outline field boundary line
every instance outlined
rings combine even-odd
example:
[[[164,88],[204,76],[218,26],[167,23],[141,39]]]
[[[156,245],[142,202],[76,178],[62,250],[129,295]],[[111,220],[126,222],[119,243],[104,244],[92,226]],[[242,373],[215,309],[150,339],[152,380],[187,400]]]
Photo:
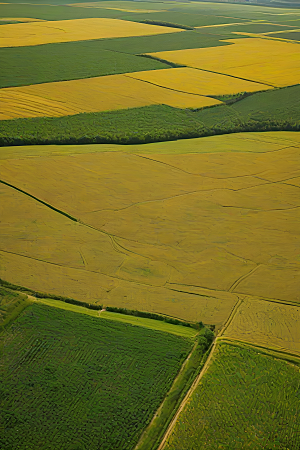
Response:
[[[0,180],[0,183],[12,188],[31,198],[35,200],[53,210],[64,216],[65,216],[73,221],[78,222],[78,221],[76,218],[65,212],[38,198],[22,189],[15,186],[9,183],[2,180]]]
[[[180,405],[175,415],[169,425],[164,435],[160,444],[157,448],[157,450],[163,450],[164,446],[165,446],[166,442],[174,428],[179,417],[179,416],[189,400],[191,396],[195,390],[203,376],[206,372],[208,368],[212,358],[217,342],[218,338],[215,338],[213,343],[211,347],[209,355],[200,373],[196,378],[193,383]]]
[[[230,287],[228,291],[228,292],[233,293],[234,289],[243,281],[249,277],[251,275],[259,268],[264,264],[257,264],[255,267],[246,274],[238,278]]]
[[[234,318],[239,308],[243,302],[244,300],[244,298],[242,298],[238,297],[238,301],[235,304],[229,316],[221,329],[218,334],[218,337],[221,337]]]
[[[253,343],[246,341],[241,340],[234,338],[223,336],[219,336],[218,339],[219,343],[225,343],[229,344],[244,347],[242,346],[250,347],[255,349],[264,351],[267,354],[276,358],[285,360],[289,357],[296,359],[300,366],[300,354],[295,353],[275,348],[276,347],[269,347],[262,345]],[[291,361],[290,359],[287,360]]]

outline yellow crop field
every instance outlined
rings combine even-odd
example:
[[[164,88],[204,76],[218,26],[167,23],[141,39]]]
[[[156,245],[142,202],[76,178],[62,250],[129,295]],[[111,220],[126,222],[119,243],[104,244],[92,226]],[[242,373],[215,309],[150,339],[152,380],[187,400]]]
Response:
[[[17,254],[16,258],[37,258],[56,272],[64,268],[63,280],[55,287],[56,274],[47,284],[52,291],[64,285],[64,294],[82,299],[88,284],[90,298],[96,298],[92,281],[88,283],[88,276],[112,277],[103,282],[101,297],[109,295],[109,304],[123,306],[130,301],[130,307],[137,308],[139,295],[143,295],[139,309],[146,306],[146,299],[153,310],[168,313],[168,304],[175,316],[194,314],[201,302],[202,313],[221,324],[239,296],[245,294],[299,302],[299,278],[300,272],[298,238],[300,215],[299,208],[300,151],[299,132],[272,132],[268,133],[247,133],[133,146],[94,145],[84,146],[49,146],[39,154],[38,148],[3,149],[0,167],[2,180],[78,219],[78,224],[54,211],[50,213],[64,220],[65,225],[52,223],[49,218],[31,219],[31,212],[19,214],[25,207],[25,194],[17,193],[18,199],[14,202],[8,197],[1,208],[9,209],[2,214],[9,217],[9,210],[14,210],[11,221],[2,225],[0,249]],[[11,264],[2,270],[3,278],[21,285],[24,280]],[[86,285],[73,291],[71,286],[76,276],[74,270],[80,270]],[[134,282],[134,293],[128,294],[128,289]],[[222,298],[222,309],[216,306]],[[185,309],[183,298],[189,300]]]
[[[29,46],[59,42],[67,42],[97,39],[123,37],[151,35],[178,32],[183,31],[179,29],[126,21],[117,19],[103,18],[88,18],[81,19],[54,21],[49,21],[2,25],[0,31],[0,47],[12,47]]]
[[[230,39],[225,41],[233,44],[226,46],[183,50],[152,53],[151,55],[174,63],[187,65],[187,66],[216,72],[242,78],[260,83],[279,87],[297,84],[300,82],[300,61],[298,44],[276,40],[255,38],[241,39]]]
[[[265,301],[253,298],[246,298],[239,307],[233,319],[225,330],[223,336],[226,337],[273,348],[280,350],[285,350],[300,354],[300,329],[299,325],[300,317],[300,308],[297,306],[287,305]]]
[[[158,86],[164,87],[175,90],[192,94],[208,96],[211,95],[220,95],[233,94],[243,92],[252,92],[271,89],[273,88],[263,84],[255,83],[223,75],[190,68],[173,68],[172,70],[168,69],[145,71],[128,74],[126,76],[148,82]]]
[[[163,104],[180,108],[198,108],[222,103],[218,100],[202,96],[173,91],[122,75],[107,76],[76,80],[41,84],[26,86],[0,89],[0,98],[1,108],[0,119],[5,120],[24,117],[42,117],[46,116],[53,117],[78,114],[84,112],[93,112],[137,107],[155,104]]]

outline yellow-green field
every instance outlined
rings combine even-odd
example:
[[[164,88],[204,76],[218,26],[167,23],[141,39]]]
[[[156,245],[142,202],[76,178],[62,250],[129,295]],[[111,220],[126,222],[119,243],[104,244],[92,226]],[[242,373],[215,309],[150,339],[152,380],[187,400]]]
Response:
[[[220,104],[219,100],[199,95],[175,91],[151,84],[123,75],[112,75],[85,79],[41,84],[0,89],[0,101],[2,105],[0,115],[0,120],[30,117],[55,117],[78,114],[85,112],[93,112],[140,107],[153,104],[165,104],[179,108],[200,108]]]
[[[56,21],[48,21],[13,24],[8,24],[1,26],[0,33],[1,42],[0,47],[14,47],[38,45],[59,42],[68,42],[86,40],[132,36],[139,36],[168,33],[173,32],[180,32],[180,29],[149,25],[139,23],[107,18],[89,18],[85,19],[66,20]]]
[[[225,41],[233,44],[228,46],[173,51],[152,53],[151,55],[174,63],[186,65],[189,67],[197,68],[232,76],[261,83],[279,87],[297,84],[300,82],[300,61],[298,44],[275,40],[256,38],[246,38],[244,39],[230,39]]]
[[[246,297],[239,306],[232,320],[222,335],[230,339],[234,339],[279,350],[300,354],[300,330],[299,326],[300,314],[300,307],[272,302]]]
[[[7,219],[1,225],[1,263],[0,278],[44,292],[54,293],[101,304],[158,312],[190,320],[200,320],[222,327],[242,294],[299,303],[299,281],[300,267],[298,243],[299,217],[299,134],[291,132],[248,133],[183,141],[136,146],[50,146],[46,148],[11,148],[4,148],[0,163],[2,180],[12,186],[1,185],[1,215]],[[76,217],[76,222],[67,217],[63,213]]]

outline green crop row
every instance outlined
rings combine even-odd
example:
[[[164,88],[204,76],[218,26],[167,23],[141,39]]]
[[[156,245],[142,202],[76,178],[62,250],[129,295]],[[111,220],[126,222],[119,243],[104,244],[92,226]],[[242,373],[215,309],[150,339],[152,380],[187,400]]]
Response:
[[[169,68],[172,64],[152,59],[148,59],[135,55],[154,52],[224,45],[230,44],[219,41],[220,37],[212,35],[203,35],[197,32],[187,31],[179,33],[169,33],[160,35],[131,37],[62,43],[23,47],[0,48],[1,71],[0,76],[0,88],[35,84],[49,82],[61,81],[140,71]]]
[[[1,121],[0,146],[44,144],[74,144],[97,143],[134,144],[192,138],[237,132],[254,131],[275,131],[279,130],[294,131],[300,130],[300,85],[254,94],[233,103],[203,109],[198,111],[177,109],[164,105],[157,105],[131,109],[98,113],[89,113],[57,118],[40,118]]]
[[[258,349],[230,344],[221,343],[217,345],[216,350],[212,363],[194,392],[188,404],[181,414],[164,450],[179,450],[191,448],[200,448],[204,450],[240,450],[244,449],[255,450],[263,449],[288,450],[298,450],[300,446],[300,423],[298,419],[300,411],[300,376],[299,367],[261,353]]]
[[[125,450],[132,449],[168,391],[184,360],[191,349],[192,341],[173,335],[123,323],[95,318],[39,304],[34,304],[27,308],[1,336],[3,352],[2,364],[0,368],[0,394],[1,426],[0,449],[5,450],[16,448],[23,450],[70,448],[80,450],[85,448],[107,450],[121,448]]]

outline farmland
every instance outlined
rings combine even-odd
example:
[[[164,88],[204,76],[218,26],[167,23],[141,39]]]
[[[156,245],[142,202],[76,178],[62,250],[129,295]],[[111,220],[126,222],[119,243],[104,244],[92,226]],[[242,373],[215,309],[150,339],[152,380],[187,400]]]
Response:
[[[106,112],[85,114],[55,118],[39,118],[1,121],[0,140],[1,145],[58,144],[108,143],[129,144],[143,143],[213,135],[244,131],[299,130],[300,126],[300,105],[299,101],[300,85],[281,89],[276,89],[254,94],[231,104],[222,104],[213,108],[206,108],[200,111],[184,110],[163,105],[157,105]],[[220,100],[227,101],[226,97],[220,96]]]
[[[66,42],[106,38],[115,38],[120,37],[159,34],[174,32],[179,32],[182,30],[155,26],[150,26],[146,24],[133,23],[116,19],[104,18],[97,18],[93,19],[80,19],[59,21],[35,22],[0,26],[1,47],[11,47],[28,46],[59,42]]]
[[[9,333],[2,336],[2,343],[5,347],[4,363],[1,367],[1,388],[2,392],[1,409],[4,414],[2,424],[5,428],[5,435],[1,437],[2,449],[17,446],[22,449],[37,449],[66,448],[71,442],[79,448],[115,448],[132,449],[140,434],[168,390],[182,363],[191,348],[191,341],[169,334],[108,320],[102,320],[42,305],[34,304],[25,310],[9,329]]]
[[[300,450],[300,373],[300,284],[299,215],[300,159],[300,68],[299,49],[300,9],[276,2],[279,7],[209,2],[108,0],[99,2],[52,0],[46,2],[10,0],[0,4],[0,292],[0,410],[0,450],[245,450]]]
[[[167,61],[192,67],[211,71],[270,85],[279,87],[297,84],[299,83],[299,76],[300,62],[298,57],[299,53],[299,49],[298,44],[275,40],[255,38],[249,38],[245,39],[231,39],[227,41],[234,44],[220,48],[216,47],[204,49],[194,49],[180,50],[172,52],[165,52],[151,53],[151,55]]]
[[[283,448],[295,449],[299,448],[299,421],[297,420],[300,410],[299,390],[300,382],[299,366],[290,364],[284,361],[260,354],[258,350],[220,343],[217,347],[209,371],[205,374],[193,394],[186,408],[179,418],[173,434],[169,438],[164,450],[181,450],[182,448],[221,449],[233,448],[239,450],[246,448],[256,450],[266,448],[278,449]],[[284,379],[284,390],[282,385]]]
[[[224,331],[223,336],[231,339],[235,339],[267,347],[274,348],[278,350],[289,352],[300,355],[300,340],[298,323],[300,319],[300,308],[297,306],[264,301],[257,299],[247,299],[247,296],[238,309],[229,325]]]
[[[0,90],[0,100],[3,106],[1,111],[0,120],[27,117],[61,116],[70,115],[86,112],[93,112],[111,110],[118,110],[133,107],[164,103],[170,106],[181,108],[199,108],[212,105],[221,104],[219,100],[203,96],[169,90],[139,80],[133,79],[125,75],[111,75],[113,76],[99,77],[54,83],[46,83],[21,87],[5,88]]]

